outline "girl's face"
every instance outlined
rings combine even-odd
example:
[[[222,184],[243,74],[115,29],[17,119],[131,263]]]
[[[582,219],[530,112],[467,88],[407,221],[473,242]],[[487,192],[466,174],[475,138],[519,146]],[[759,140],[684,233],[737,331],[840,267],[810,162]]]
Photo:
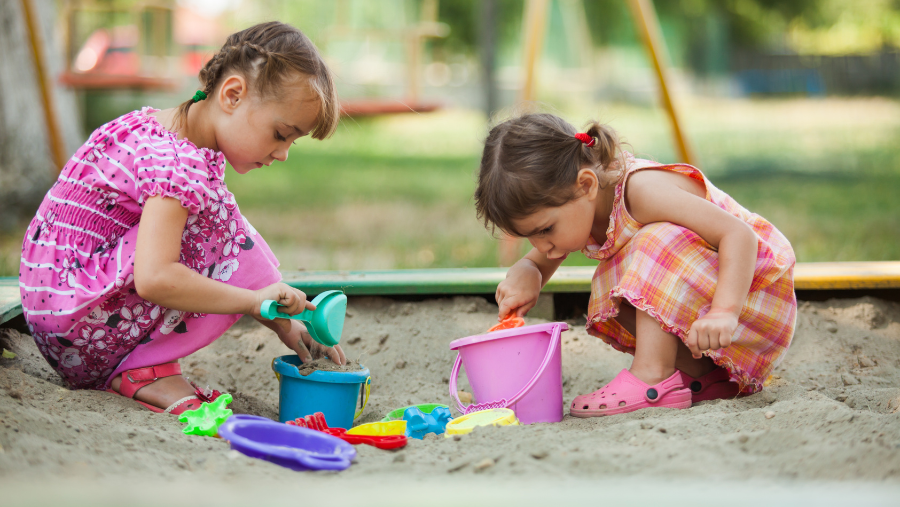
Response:
[[[605,211],[597,208],[603,207],[600,203],[599,181],[595,173],[589,169],[581,169],[574,192],[577,197],[558,207],[549,207],[543,208],[524,218],[512,220],[516,231],[529,240],[533,247],[550,259],[563,259],[573,252],[580,251],[587,245],[598,216],[603,216]]]
[[[215,128],[216,145],[238,174],[245,174],[251,170],[270,165],[274,160],[283,161],[287,160],[289,148],[298,138],[308,135],[315,125],[319,109],[319,99],[302,78],[288,81],[282,98],[275,100],[265,100],[249,92],[246,81],[239,75],[229,77],[223,84],[220,97],[223,101],[222,114],[218,116]]]
[[[594,206],[585,194],[558,207],[543,208],[523,219],[513,220],[516,230],[520,232],[527,238],[534,248],[551,259],[565,259],[570,253],[582,250],[588,243],[594,221]]]

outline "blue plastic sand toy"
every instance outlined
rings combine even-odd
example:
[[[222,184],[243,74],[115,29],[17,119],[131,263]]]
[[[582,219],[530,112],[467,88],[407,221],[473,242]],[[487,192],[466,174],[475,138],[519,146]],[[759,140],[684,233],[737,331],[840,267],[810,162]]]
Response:
[[[409,407],[404,412],[403,419],[407,421],[407,436],[412,438],[421,439],[428,433],[443,434],[447,424],[452,418],[449,408],[437,407],[429,413],[423,413],[418,407]]]

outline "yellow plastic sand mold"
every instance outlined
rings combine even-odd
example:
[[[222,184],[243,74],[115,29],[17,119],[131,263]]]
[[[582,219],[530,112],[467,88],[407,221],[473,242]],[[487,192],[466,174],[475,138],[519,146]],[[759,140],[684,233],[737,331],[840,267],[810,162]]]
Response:
[[[350,429],[346,433],[350,435],[377,436],[384,436],[405,435],[407,423],[404,419],[399,421],[377,422],[363,424]]]
[[[502,426],[519,425],[519,422],[513,410],[506,408],[496,408],[475,412],[455,418],[446,425],[445,437],[449,437],[471,433],[475,427],[482,426]]]

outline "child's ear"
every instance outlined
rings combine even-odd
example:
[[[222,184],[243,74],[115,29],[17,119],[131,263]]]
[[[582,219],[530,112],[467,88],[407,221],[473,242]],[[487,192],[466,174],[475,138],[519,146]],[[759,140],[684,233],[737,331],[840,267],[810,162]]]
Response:
[[[600,187],[599,179],[593,168],[585,167],[579,171],[576,183],[580,190],[582,195],[586,196],[591,200],[595,199],[599,193]]]
[[[248,86],[244,77],[238,74],[232,74],[223,81],[218,94],[218,99],[219,103],[225,112],[230,113],[239,107],[240,103],[247,100],[248,92]]]

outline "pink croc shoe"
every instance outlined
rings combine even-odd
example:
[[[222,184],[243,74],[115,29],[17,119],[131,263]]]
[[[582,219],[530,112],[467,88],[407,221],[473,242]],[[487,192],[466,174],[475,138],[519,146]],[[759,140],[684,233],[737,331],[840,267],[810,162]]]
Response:
[[[627,369],[623,369],[612,381],[599,390],[589,394],[576,397],[570,408],[570,414],[575,417],[593,417],[620,414],[651,407],[660,407],[684,409],[691,406],[691,391],[683,386],[681,374],[678,370],[671,376],[658,384],[651,386],[645,383],[630,373]]]
[[[679,371],[683,384],[689,388],[692,394],[692,402],[697,403],[703,401],[719,399],[728,399],[737,397],[740,393],[738,384],[730,381],[727,369],[722,367],[717,367],[715,370],[699,378],[695,378]]]

